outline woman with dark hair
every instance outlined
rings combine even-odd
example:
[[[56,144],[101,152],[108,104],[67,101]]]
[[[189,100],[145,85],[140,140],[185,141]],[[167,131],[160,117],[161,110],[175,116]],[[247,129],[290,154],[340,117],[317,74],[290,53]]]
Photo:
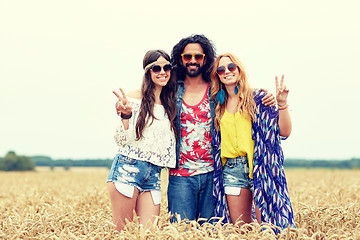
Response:
[[[241,217],[239,224],[252,222],[252,204],[255,203],[256,217],[259,222],[267,222],[278,226],[283,229],[289,226],[295,227],[294,218],[288,191],[283,165],[284,158],[280,142],[280,136],[287,137],[291,134],[291,121],[287,106],[288,91],[283,82],[283,76],[279,84],[276,76],[276,95],[278,107],[268,107],[261,104],[261,98],[266,94],[262,91],[250,88],[244,68],[239,59],[232,54],[228,53],[219,56],[215,61],[211,76],[212,83],[211,96],[218,100],[215,109],[216,116],[214,122],[216,130],[213,137],[216,148],[216,159],[221,157],[224,167],[223,171],[225,192],[231,221],[235,224],[237,220]]]
[[[113,92],[117,97],[116,110],[121,119],[120,125],[115,134],[115,140],[119,147],[118,153],[114,159],[107,181],[112,206],[113,220],[117,230],[123,229],[126,219],[132,220],[134,209],[142,224],[146,224],[149,220],[153,221],[155,216],[158,216],[160,211],[161,195],[160,187],[161,183],[160,176],[162,167],[175,167],[175,159],[176,129],[174,123],[176,115],[175,93],[177,84],[171,74],[170,56],[162,50],[150,50],[145,55],[143,61],[144,75],[141,90],[134,91],[127,94],[120,88],[121,94]]]

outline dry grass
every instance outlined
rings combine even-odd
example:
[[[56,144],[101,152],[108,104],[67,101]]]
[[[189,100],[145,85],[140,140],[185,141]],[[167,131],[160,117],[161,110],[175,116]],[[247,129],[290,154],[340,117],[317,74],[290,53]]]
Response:
[[[13,173],[0,172],[0,239],[360,239],[360,170],[287,170],[288,185],[294,210],[297,229],[288,229],[275,236],[267,225],[260,227],[256,224],[244,226],[240,229],[230,224],[204,225],[200,226],[195,222],[182,221],[176,224],[170,224],[166,208],[166,188],[163,189],[163,203],[160,216],[154,224],[146,228],[138,224],[136,220],[130,222],[126,225],[127,230],[121,233],[114,232],[111,220],[111,210],[105,182],[108,170],[104,168],[80,169],[72,168],[67,172],[59,168],[52,172],[43,168],[35,172]],[[166,183],[166,173],[163,178]]]

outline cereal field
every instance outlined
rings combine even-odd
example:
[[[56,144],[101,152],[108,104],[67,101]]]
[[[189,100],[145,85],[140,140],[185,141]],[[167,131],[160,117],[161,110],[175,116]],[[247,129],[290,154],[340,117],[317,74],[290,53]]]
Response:
[[[0,239],[360,239],[360,170],[286,170],[287,179],[297,227],[296,229],[287,229],[277,236],[273,235],[268,226],[249,225],[239,229],[229,224],[212,226],[208,225],[199,226],[196,222],[188,222],[184,221],[176,224],[170,224],[166,208],[166,188],[163,188],[163,197],[161,214],[156,223],[146,228],[138,224],[135,220],[127,224],[127,230],[121,233],[115,232],[111,220],[111,210],[105,180],[109,169],[102,168],[72,168],[68,171],[58,168],[51,172],[47,167],[33,172],[0,172]],[[162,177],[166,186],[166,173]]]

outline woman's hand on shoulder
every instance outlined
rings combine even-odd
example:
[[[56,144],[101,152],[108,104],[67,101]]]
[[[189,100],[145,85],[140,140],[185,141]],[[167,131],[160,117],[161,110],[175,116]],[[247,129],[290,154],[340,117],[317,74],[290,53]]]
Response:
[[[266,106],[273,107],[276,105],[276,101],[275,98],[272,93],[271,94],[268,90],[264,89],[260,88],[262,89],[259,89],[265,93],[267,94],[262,98],[262,104]]]

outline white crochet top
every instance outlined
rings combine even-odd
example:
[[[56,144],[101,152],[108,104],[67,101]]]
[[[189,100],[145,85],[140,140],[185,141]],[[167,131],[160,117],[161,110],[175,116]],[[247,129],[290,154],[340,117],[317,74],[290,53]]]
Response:
[[[140,99],[130,98],[128,96],[128,101],[132,107],[132,116],[129,120],[129,127],[126,131],[120,118],[120,123],[115,133],[115,141],[119,147],[118,153],[137,160],[146,161],[158,166],[174,168],[176,163],[176,140],[167,115],[162,105],[158,104],[154,104],[154,116],[156,117],[150,126],[146,126],[143,131],[143,138],[137,141],[136,140],[136,133],[135,129],[136,123],[139,113],[141,101]],[[148,125],[152,122],[150,118]]]

